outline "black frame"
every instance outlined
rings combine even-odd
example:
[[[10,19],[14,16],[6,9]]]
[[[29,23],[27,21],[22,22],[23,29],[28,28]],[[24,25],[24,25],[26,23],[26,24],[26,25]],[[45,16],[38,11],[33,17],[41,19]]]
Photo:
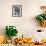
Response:
[[[21,17],[22,15],[22,5],[12,5],[12,16],[15,17]]]

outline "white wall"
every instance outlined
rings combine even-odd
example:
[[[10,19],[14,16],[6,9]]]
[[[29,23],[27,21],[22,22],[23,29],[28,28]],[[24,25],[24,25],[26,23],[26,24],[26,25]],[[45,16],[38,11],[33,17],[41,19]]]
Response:
[[[37,28],[38,30],[40,28],[38,24],[35,19],[35,17],[37,14],[41,14],[39,13],[41,12],[39,7],[42,5],[46,5],[46,0],[0,0],[0,32],[1,34],[4,33],[4,29],[6,25],[15,25],[17,28],[19,32],[18,35],[20,36],[22,34],[26,36],[27,34],[27,36],[31,36],[31,33],[35,33]],[[12,17],[12,5],[20,5],[18,4],[22,5],[22,17]]]

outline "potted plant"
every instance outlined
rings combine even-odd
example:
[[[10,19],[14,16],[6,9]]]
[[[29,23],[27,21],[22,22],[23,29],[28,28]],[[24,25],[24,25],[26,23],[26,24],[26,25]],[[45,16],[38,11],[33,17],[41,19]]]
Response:
[[[12,36],[17,36],[18,31],[17,30],[15,26],[6,26],[5,33],[8,38],[8,42],[12,41],[11,40]],[[9,41],[9,40],[10,40],[11,41]]]
[[[36,19],[39,20],[40,23],[42,27],[46,27],[46,6],[42,6],[40,7],[42,10],[42,14],[36,16]]]

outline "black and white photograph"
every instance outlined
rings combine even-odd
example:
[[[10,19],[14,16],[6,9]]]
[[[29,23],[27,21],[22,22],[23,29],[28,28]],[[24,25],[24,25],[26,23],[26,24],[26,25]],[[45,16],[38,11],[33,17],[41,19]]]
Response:
[[[12,16],[15,17],[21,17],[22,15],[22,5],[12,5]]]

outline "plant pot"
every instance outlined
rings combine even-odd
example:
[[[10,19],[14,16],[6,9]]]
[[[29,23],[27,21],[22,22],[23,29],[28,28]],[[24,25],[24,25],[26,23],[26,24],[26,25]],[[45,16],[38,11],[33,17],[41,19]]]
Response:
[[[41,21],[41,25],[42,27],[46,27],[46,20],[42,20],[44,21]]]

